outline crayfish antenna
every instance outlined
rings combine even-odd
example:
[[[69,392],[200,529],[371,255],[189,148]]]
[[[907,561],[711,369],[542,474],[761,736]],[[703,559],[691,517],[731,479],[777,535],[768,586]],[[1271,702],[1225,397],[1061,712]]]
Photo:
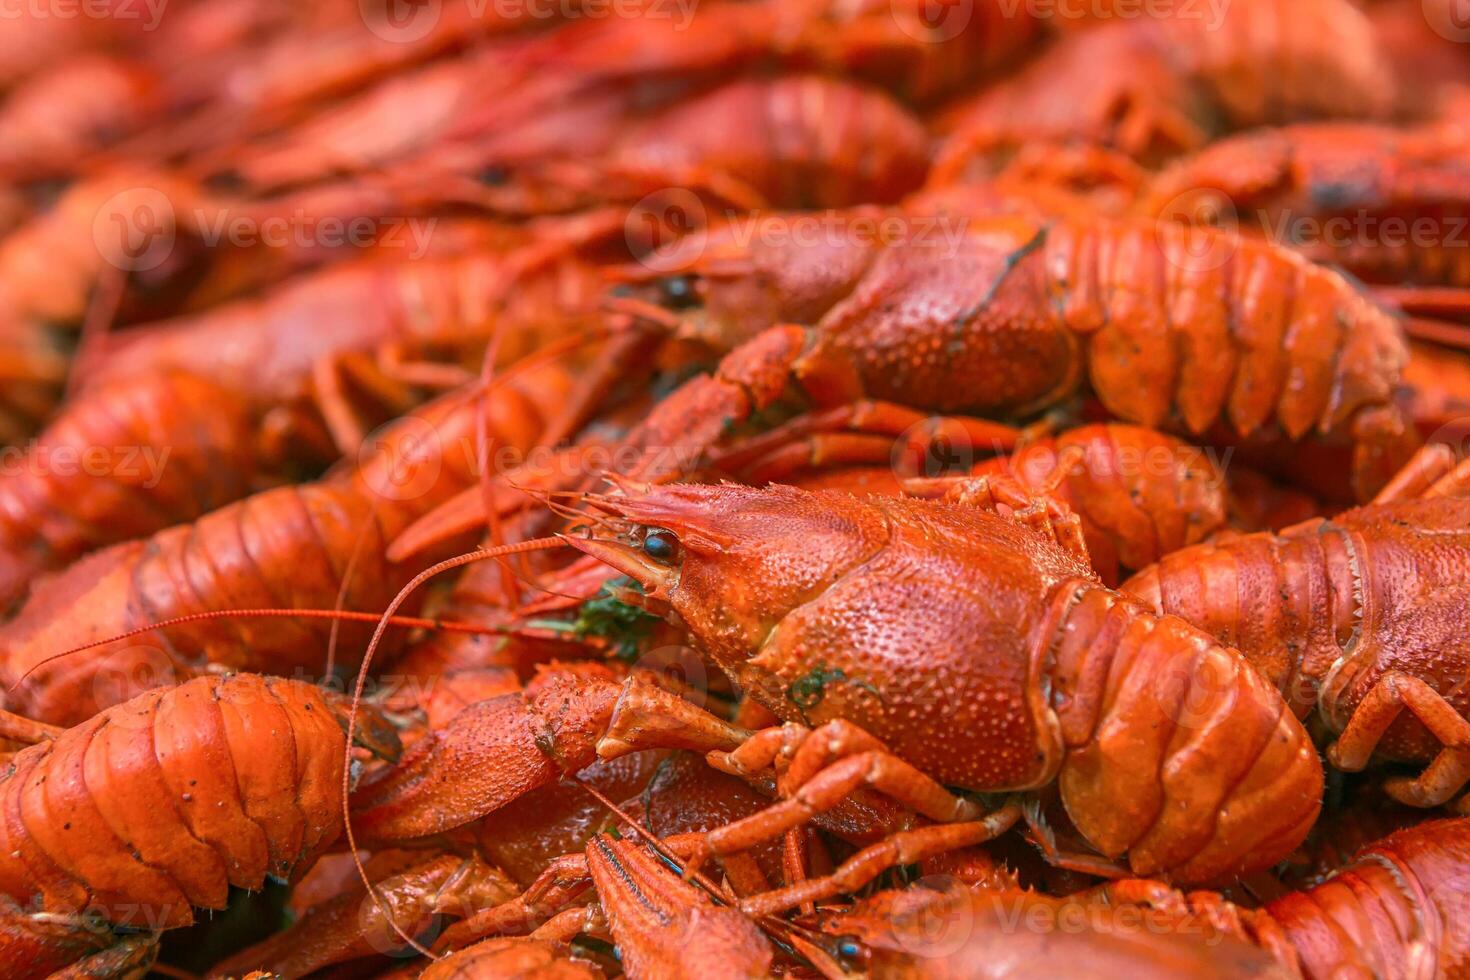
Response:
[[[562,491],[568,487],[559,474],[581,474],[581,467],[575,461],[586,449],[574,446],[555,451],[549,465],[538,469],[527,463],[508,473],[491,475],[488,446],[481,445],[479,460],[481,479],[409,525],[390,545],[388,552],[391,561],[402,561],[463,534],[489,527],[491,548],[504,543],[499,528],[504,516],[525,506],[526,485]],[[624,374],[630,362],[643,353],[648,336],[608,327],[581,331],[526,356],[484,384],[486,391],[518,373],[563,356],[595,340],[612,338],[611,344],[586,373],[592,381],[549,424],[540,445],[554,447],[587,421],[600,402],[597,381],[609,381]],[[477,440],[485,411],[483,406],[477,420]]]
[[[99,353],[99,347],[105,342],[108,332],[112,326],[126,289],[128,273],[124,268],[109,266],[99,276],[82,322],[81,332],[78,340],[74,363],[80,366],[91,362]],[[74,370],[68,374],[65,390],[65,397],[70,398],[75,392],[85,372]]]
[[[9,686],[8,691],[14,691],[32,674],[47,665],[72,655],[133,637],[181,625],[210,620],[261,618],[283,618],[324,619],[343,622],[378,623],[383,620],[382,613],[331,609],[293,608],[244,609],[208,610],[158,621],[120,633],[98,639],[51,655],[33,664]],[[434,618],[401,616],[394,615],[388,618],[388,625],[397,627],[485,635],[523,635],[544,639],[546,631],[531,627],[474,624]]]
[[[372,526],[371,518],[365,518],[359,524],[352,548],[345,565],[334,602],[333,609],[339,611],[345,606],[350,585],[369,530]],[[323,671],[323,676],[332,677],[335,665],[335,658],[342,619],[334,617],[331,622]]]
[[[444,560],[419,573],[399,591],[381,617],[366,650],[355,684],[348,712],[345,730],[347,738],[341,793],[344,832],[356,869],[376,908],[405,943],[421,954],[431,956],[431,952],[403,929],[385,907],[362,862],[352,824],[350,803],[354,770],[351,755],[359,708],[372,659],[393,616],[419,586],[440,573],[478,561],[522,552],[562,546],[558,538],[532,540],[494,549],[483,549]]]
[[[661,838],[643,825],[638,820],[596,787],[573,776],[578,785],[616,816],[638,836],[667,864],[680,875],[695,880],[713,897],[720,898],[720,892],[697,873],[699,869],[686,869],[681,863],[680,858],[668,849]]]
[[[494,483],[490,471],[491,450],[494,441],[489,422],[489,398],[480,398],[475,415],[475,451],[479,478],[476,482],[488,521],[486,546],[492,549],[503,545],[505,537],[501,512],[494,501]],[[504,333],[504,319],[497,317],[481,365],[481,388],[488,392],[493,384],[496,364]],[[508,562],[499,562],[500,587],[507,606],[518,605],[520,597],[515,576]]]

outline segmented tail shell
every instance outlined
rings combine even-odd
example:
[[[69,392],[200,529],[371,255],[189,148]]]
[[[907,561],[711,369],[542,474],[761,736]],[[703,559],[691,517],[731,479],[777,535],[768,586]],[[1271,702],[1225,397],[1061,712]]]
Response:
[[[316,688],[300,682],[243,674],[199,678],[168,690],[154,690],[102,712],[53,740],[22,750],[0,778],[0,891],[24,906],[58,912],[94,911],[116,925],[150,929],[186,925],[193,920],[192,907],[224,908],[229,887],[259,888],[267,876],[290,880],[339,835],[345,738],[336,716]]]
[[[1248,922],[1259,933],[1273,927],[1281,932],[1294,951],[1303,975],[1314,977],[1361,975],[1401,978],[1462,976],[1470,966],[1470,905],[1465,898],[1470,885],[1470,818],[1431,821],[1395,833],[1361,851],[1356,862],[1319,886],[1275,900]]]
[[[18,687],[7,696],[13,710],[61,725],[76,723],[147,688],[192,676],[213,664],[246,671],[320,674],[332,634],[346,666],[366,647],[369,626],[310,619],[241,617],[200,620],[152,631],[39,664],[76,647],[178,617],[224,610],[306,608],[380,611],[406,581],[441,553],[395,563],[386,557],[389,545],[412,521],[474,483],[476,417],[483,400],[472,390],[453,394],[394,424],[356,465],[314,483],[274,488],[221,508],[195,521],[90,554],[39,586],[13,620],[0,627],[0,680]],[[549,383],[544,391],[527,392],[508,385],[496,389],[487,410],[489,431],[497,446],[525,450],[535,443],[561,389]],[[469,540],[439,543],[441,550],[468,545]]]
[[[1389,405],[1408,356],[1407,342],[1396,320],[1340,275],[1285,249],[1227,232],[1152,221],[1058,223],[1049,231],[1042,255],[1048,291],[1066,325],[1086,336],[1090,385],[1114,416],[1149,427],[1177,424],[1198,435],[1221,423],[1243,436],[1274,423],[1293,440],[1312,432],[1343,432],[1356,412]]]
[[[1189,882],[1226,881],[1269,867],[1300,845],[1321,809],[1323,769],[1310,737],[1279,696],[1240,655],[1176,617],[1159,617],[1109,591],[1091,588],[1077,597],[1064,614],[1050,657],[1055,716],[1066,753],[1057,780],[1070,817],[1089,842],[1109,857],[1124,855],[1134,873]]]
[[[973,470],[978,475],[998,473],[1012,475],[1032,489],[1049,493],[1073,509],[1080,517],[1092,562],[1106,583],[1116,584],[1119,565],[1132,569],[1144,568],[1167,553],[1201,541],[1226,523],[1225,477],[1201,450],[1169,436],[1142,427],[1120,424],[1083,426],[1020,449],[1009,457],[984,462]]]
[[[29,447],[19,465],[0,476],[0,607],[20,597],[39,574],[62,568],[86,552],[194,519],[249,492],[254,472],[255,433],[250,414],[232,392],[188,375],[168,372],[154,378],[105,386],[72,401],[51,426]]]

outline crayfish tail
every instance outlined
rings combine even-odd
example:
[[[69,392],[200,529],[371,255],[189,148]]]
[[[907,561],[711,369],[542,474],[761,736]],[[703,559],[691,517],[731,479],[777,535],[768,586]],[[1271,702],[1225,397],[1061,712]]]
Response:
[[[1236,878],[1275,865],[1301,843],[1322,806],[1323,774],[1315,746],[1280,696],[1240,655],[1178,619],[1157,616],[1104,590],[1081,595],[1068,616],[1055,661],[1054,685],[1073,694],[1058,713],[1069,749],[1058,778],[1064,803],[1079,831],[1105,856],[1127,855],[1133,872],[1191,884]]]

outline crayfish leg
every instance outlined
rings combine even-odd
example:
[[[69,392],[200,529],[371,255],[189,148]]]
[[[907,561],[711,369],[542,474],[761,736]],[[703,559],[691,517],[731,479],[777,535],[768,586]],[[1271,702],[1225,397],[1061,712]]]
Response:
[[[1381,677],[1357,707],[1335,744],[1328,751],[1329,760],[1337,767],[1346,771],[1358,771],[1366,766],[1379,742],[1396,719],[1407,709],[1445,746],[1417,778],[1394,778],[1385,783],[1386,791],[1401,803],[1419,807],[1435,807],[1447,802],[1470,781],[1470,724],[1443,696],[1422,680],[1400,672],[1391,672]]]
[[[360,839],[378,843],[402,841],[441,833],[470,822],[596,761],[595,742],[606,731],[620,688],[606,671],[579,671],[570,667],[544,670],[523,692],[507,694],[474,705],[457,715],[452,723],[414,744],[398,764],[355,789],[352,802],[354,824]]]
[[[1352,422],[1353,451],[1351,480],[1358,500],[1369,501],[1406,465],[1419,448],[1422,440],[1396,407],[1390,405],[1362,409]]]
[[[752,736],[749,731],[736,727],[686,700],[636,677],[631,677],[623,683],[606,730],[597,743],[597,756],[605,761],[646,749],[681,748],[704,752],[735,748]]]
[[[360,399],[382,407],[391,419],[410,412],[418,400],[407,383],[395,377],[368,354],[353,351],[317,361],[313,366],[311,374],[316,401],[337,449],[345,456],[351,458],[361,451],[368,434],[368,425],[361,411],[354,407]]]
[[[1455,470],[1454,453],[1449,447],[1441,444],[1429,444],[1420,448],[1404,467],[1381,489],[1370,503],[1377,504],[1420,498]]]
[[[466,977],[555,977],[561,980],[603,980],[605,973],[594,963],[576,956],[568,944],[542,939],[520,938],[494,938],[463,949],[428,966],[419,976],[420,980],[461,980]]]
[[[945,502],[975,507],[1013,520],[1044,536],[1090,566],[1091,557],[1083,535],[1080,519],[1067,505],[1053,497],[1036,493],[1013,477],[1002,475],[905,481],[905,489],[917,496],[931,496],[938,493]]]
[[[962,457],[966,466],[978,455],[990,456],[1013,450],[1021,441],[1022,431],[1010,425],[967,416],[933,416],[896,403],[863,399],[800,415],[764,433],[741,440],[725,450],[711,455],[711,466],[726,472],[739,473],[759,481],[776,460],[808,458],[810,465],[824,465],[832,460],[819,458],[822,450],[844,445],[837,436],[878,435],[888,439],[850,444],[870,447],[866,453],[845,456],[838,461],[850,464],[926,461],[942,454]]]
[[[1023,806],[1023,815],[1033,843],[1038,847],[1047,863],[1058,868],[1104,879],[1120,879],[1129,877],[1132,873],[1130,869],[1121,863],[1100,855],[1067,850],[1059,846],[1055,832],[1047,821],[1039,800],[1033,797]]]
[[[884,871],[897,866],[917,863],[942,853],[983,843],[1001,835],[1021,817],[1020,805],[1013,802],[978,821],[932,825],[895,833],[881,842],[865,848],[847,860],[830,875],[812,878],[741,901],[741,910],[752,915],[764,915],[858,890]]]
[[[878,740],[850,723],[832,722],[799,738],[791,764],[782,776],[783,798],[762,810],[702,834],[702,844],[709,856],[719,856],[744,851],[765,841],[772,840],[834,808],[863,788],[876,790],[926,818],[944,824],[975,822],[983,812],[978,803],[958,797],[904,760],[887,751]],[[712,752],[707,759],[715,768],[750,779],[757,766],[791,753],[793,728],[799,736],[805,732],[798,725],[757,732],[745,745],[731,752]],[[953,846],[966,846],[977,841],[966,840]],[[810,900],[798,896],[793,905]]]
[[[255,969],[288,976],[303,976],[324,968],[398,947],[405,938],[421,934],[436,914],[463,916],[468,910],[501,904],[512,896],[516,886],[506,875],[476,857],[466,859],[442,853],[373,883],[374,895],[368,895],[364,887],[355,887],[307,910],[292,926],[235,955],[215,968],[217,975],[240,975]]]
[[[1428,498],[1470,498],[1470,460],[1463,460],[1431,486],[1423,495]]]
[[[0,738],[26,745],[30,745],[58,737],[66,730],[62,727],[47,724],[10,711],[0,709]]]

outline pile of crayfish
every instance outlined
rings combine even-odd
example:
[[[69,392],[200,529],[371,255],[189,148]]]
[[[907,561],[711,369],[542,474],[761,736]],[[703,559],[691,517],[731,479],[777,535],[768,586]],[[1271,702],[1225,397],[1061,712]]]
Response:
[[[653,0],[314,4],[276,0],[38,0],[0,18],[0,980],[115,978],[1109,977],[1470,979],[1470,39],[1455,0],[1087,0]]]

